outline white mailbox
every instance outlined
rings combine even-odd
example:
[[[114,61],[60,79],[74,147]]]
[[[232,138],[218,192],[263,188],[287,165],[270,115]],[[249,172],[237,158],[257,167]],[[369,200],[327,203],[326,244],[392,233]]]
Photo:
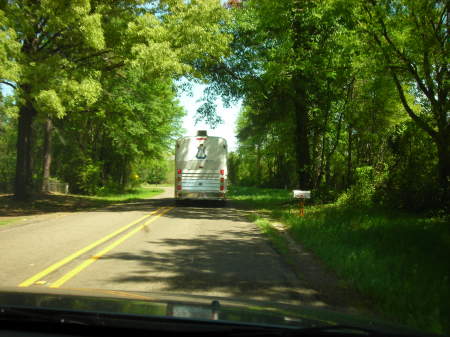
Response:
[[[293,191],[293,197],[295,198],[299,198],[310,199],[311,192],[310,191],[294,190]]]

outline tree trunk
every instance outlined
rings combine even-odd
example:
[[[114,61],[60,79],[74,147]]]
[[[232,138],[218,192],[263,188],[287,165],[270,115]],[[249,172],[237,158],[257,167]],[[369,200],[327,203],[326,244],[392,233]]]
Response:
[[[52,138],[53,126],[51,118],[47,118],[45,123],[44,138],[43,171],[42,192],[49,192],[49,185],[50,171],[52,159]]]
[[[326,155],[325,157],[327,144],[326,138],[327,134],[324,127],[324,130],[322,136],[320,161],[319,165],[317,169],[317,174],[315,169],[314,173],[315,171],[315,178],[313,183],[313,187],[316,188],[320,187],[322,180],[325,168],[327,164],[326,159]]]
[[[311,168],[311,162],[308,136],[309,118],[305,100],[306,96],[306,92],[304,89],[304,80],[295,75],[294,80],[295,95],[294,100],[296,131],[296,156],[299,188],[304,189],[311,189],[311,176],[310,172]]]
[[[300,70],[295,70],[292,75],[293,100],[295,116],[296,142],[296,156],[298,180],[298,187],[302,189],[311,189],[311,158],[309,144],[309,120],[307,104],[307,92],[306,87],[308,80]],[[313,1],[308,1],[294,0],[292,4],[292,28],[293,50],[296,55],[300,55],[304,52],[304,48],[309,49],[309,40],[313,32],[310,26],[306,25],[303,19],[307,10],[313,6]]]
[[[445,139],[437,143],[438,155],[438,173],[439,183],[442,191],[443,191],[442,195],[442,199],[443,205],[450,205],[450,144]]]
[[[331,161],[337,148],[338,147],[341,133],[342,119],[343,121],[344,112],[342,111],[339,117],[338,123],[336,131],[336,137],[333,145],[326,157],[325,162],[326,160],[325,171],[325,179],[327,188],[330,188],[331,184],[330,180],[331,176]],[[336,186],[333,187],[336,188]]]
[[[256,144],[256,186],[262,186],[261,181],[261,175],[262,177],[261,170],[261,153],[260,144]]]
[[[352,128],[350,124],[349,124],[347,129],[348,135],[348,146],[347,153],[348,151],[347,162],[347,175],[346,188],[350,186],[352,182],[352,139],[353,141],[352,132]]]
[[[32,169],[31,165],[32,149],[32,127],[33,119],[36,113],[33,106],[30,102],[26,102],[19,110],[18,128],[17,149],[16,165],[14,193],[17,200],[26,200],[31,196],[32,188]]]

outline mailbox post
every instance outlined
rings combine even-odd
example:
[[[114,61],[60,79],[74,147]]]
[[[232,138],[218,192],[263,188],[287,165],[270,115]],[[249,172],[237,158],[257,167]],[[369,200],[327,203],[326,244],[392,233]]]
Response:
[[[299,209],[300,213],[299,214],[300,216],[304,216],[304,200],[306,199],[310,199],[310,196],[311,192],[309,191],[297,190],[293,190],[293,196],[295,199],[299,199]]]

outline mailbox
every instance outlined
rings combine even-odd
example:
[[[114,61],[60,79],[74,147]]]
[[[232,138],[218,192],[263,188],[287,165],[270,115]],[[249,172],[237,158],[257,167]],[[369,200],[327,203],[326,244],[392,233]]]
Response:
[[[311,192],[310,191],[294,190],[293,191],[293,197],[296,198],[310,199]]]

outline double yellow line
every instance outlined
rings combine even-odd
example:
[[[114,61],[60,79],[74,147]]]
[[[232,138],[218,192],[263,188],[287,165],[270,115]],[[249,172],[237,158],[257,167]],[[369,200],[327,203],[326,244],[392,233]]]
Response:
[[[20,287],[27,287],[37,282],[47,275],[55,271],[85,253],[104,243],[109,240],[125,231],[136,224],[152,216],[154,216],[141,225],[116,240],[96,254],[87,259],[76,267],[51,284],[50,288],[57,288],[72,278],[100,258],[105,254],[122,243],[133,235],[144,228],[149,224],[168,212],[175,207],[162,207],[122,227],[110,234],[77,251],[63,259],[51,265],[42,271],[29,278],[18,285]]]

